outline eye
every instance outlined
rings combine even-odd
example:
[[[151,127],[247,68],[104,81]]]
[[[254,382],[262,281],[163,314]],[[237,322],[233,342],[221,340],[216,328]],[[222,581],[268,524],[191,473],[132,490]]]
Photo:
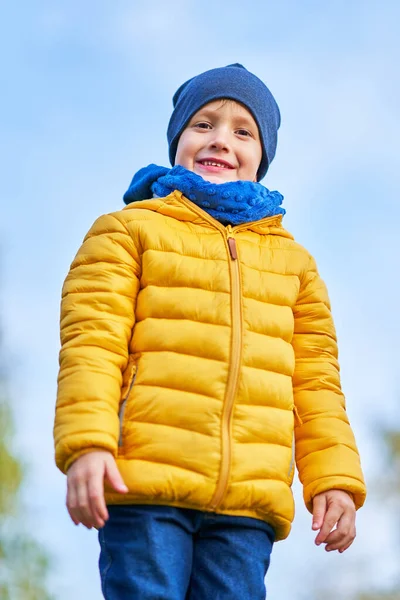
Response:
[[[207,122],[197,122],[199,123],[195,123],[194,126],[195,128],[206,129],[211,129],[211,124]]]
[[[241,136],[245,136],[252,137],[252,135],[250,131],[241,128],[241,129],[236,130],[236,133]]]

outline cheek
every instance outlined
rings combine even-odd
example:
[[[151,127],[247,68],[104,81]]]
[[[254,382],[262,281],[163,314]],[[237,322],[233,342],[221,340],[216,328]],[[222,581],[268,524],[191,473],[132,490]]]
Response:
[[[260,163],[254,155],[250,156],[249,155],[245,156],[242,156],[240,162],[240,173],[243,178],[251,181],[255,181],[257,177],[257,173]]]
[[[255,182],[257,179],[257,174],[262,158],[262,150],[258,148],[252,148],[252,150],[247,156],[247,160],[245,159],[246,168],[247,172],[247,177]]]
[[[183,150],[183,146],[181,142],[181,140],[179,140],[175,157],[175,165],[179,165],[183,166],[185,165],[182,165],[182,157],[184,154]]]
[[[175,160],[175,164],[187,167],[192,165],[193,161],[196,151],[195,145],[190,135],[185,135],[184,131],[178,143],[176,155]]]

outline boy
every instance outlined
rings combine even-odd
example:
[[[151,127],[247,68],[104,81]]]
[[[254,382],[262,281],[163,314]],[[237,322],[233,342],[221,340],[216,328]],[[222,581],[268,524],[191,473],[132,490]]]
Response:
[[[260,185],[275,154],[280,117],[278,106],[267,87],[240,64],[204,72],[180,86],[174,97],[174,109],[167,132],[172,170],[151,165],[136,174],[125,197],[125,210],[98,218],[82,244],[64,284],[61,317],[61,354],[55,433],[57,466],[68,475],[67,507],[74,523],[99,528],[102,588],[105,599],[264,600],[264,581],[274,540],[287,538],[294,512],[291,486],[294,469],[293,440],[307,508],[312,512],[317,544],[325,543],[327,550],[345,551],[355,538],[355,510],[364,503],[365,488],[354,438],[348,422],[340,386],[336,339],[327,293],[312,258],[282,226],[282,196]]]

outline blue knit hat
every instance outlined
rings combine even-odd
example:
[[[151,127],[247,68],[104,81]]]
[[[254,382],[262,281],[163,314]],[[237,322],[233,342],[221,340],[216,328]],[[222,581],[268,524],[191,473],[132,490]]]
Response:
[[[263,152],[261,163],[257,173],[257,180],[260,181],[265,175],[275,155],[277,142],[277,134],[280,124],[280,114],[278,106],[270,91],[262,81],[240,64],[236,63],[228,66],[210,70],[196,76],[181,85],[174,95],[173,100],[174,109],[169,122],[167,133],[170,163],[174,166],[178,142],[183,131],[194,114],[206,104],[215,100],[224,98],[237,101],[244,105],[252,114],[258,126]]]

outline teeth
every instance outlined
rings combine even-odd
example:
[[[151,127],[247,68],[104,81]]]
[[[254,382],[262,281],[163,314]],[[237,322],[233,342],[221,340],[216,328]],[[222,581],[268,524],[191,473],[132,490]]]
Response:
[[[202,161],[202,164],[206,166],[214,166],[224,168],[229,168],[224,164],[223,164],[213,161]]]

